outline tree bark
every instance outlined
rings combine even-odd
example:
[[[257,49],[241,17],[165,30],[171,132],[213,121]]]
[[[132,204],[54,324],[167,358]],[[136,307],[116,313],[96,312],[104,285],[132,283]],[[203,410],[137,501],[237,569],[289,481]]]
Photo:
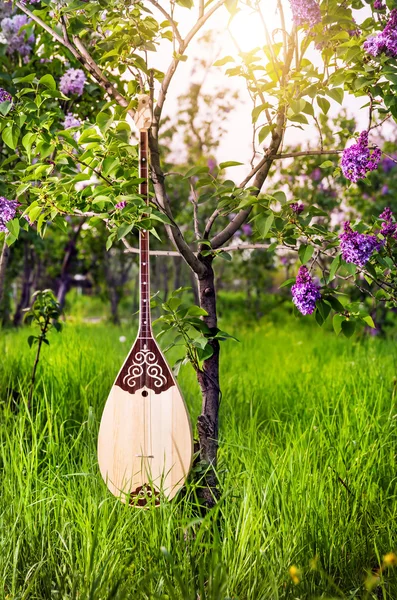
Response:
[[[22,277],[22,284],[21,295],[13,319],[13,324],[17,327],[22,324],[23,316],[23,310],[29,306],[31,292],[33,280],[34,253],[31,247],[28,239],[25,239],[24,244],[24,261]]]
[[[119,295],[115,286],[109,286],[109,291],[111,308],[112,322],[112,323],[116,325],[120,325],[120,319],[118,309],[120,299]]]
[[[218,496],[216,471],[219,427],[218,419],[220,398],[219,371],[219,358],[220,350],[218,341],[214,340],[210,342],[214,352],[211,357],[204,361],[204,370],[196,372],[202,395],[202,410],[197,423],[200,446],[200,459],[209,466],[205,478],[206,487],[200,492],[207,507],[212,507],[216,503]],[[199,259],[206,265],[206,274],[198,278],[198,287],[200,306],[209,314],[203,319],[211,330],[216,330],[217,326],[216,292],[215,288],[214,273],[212,266],[212,256]]]
[[[4,289],[6,269],[10,253],[10,249],[4,240],[3,246],[0,257],[0,304],[2,300],[4,293]]]
[[[71,286],[71,279],[69,270],[72,260],[76,253],[77,241],[81,231],[81,229],[86,220],[83,218],[75,228],[71,237],[68,241],[66,247],[60,275],[59,285],[57,293],[57,300],[63,312],[66,295]]]

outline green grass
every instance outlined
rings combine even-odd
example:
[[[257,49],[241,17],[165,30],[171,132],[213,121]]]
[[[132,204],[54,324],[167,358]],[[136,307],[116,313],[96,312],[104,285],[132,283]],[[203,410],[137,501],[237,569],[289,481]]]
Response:
[[[396,570],[385,570],[373,594],[366,595],[365,581],[369,572],[381,564],[383,555],[397,549],[397,409],[395,398],[396,349],[393,340],[368,339],[347,341],[292,319],[275,325],[266,319],[237,334],[242,343],[229,342],[222,347],[222,390],[219,465],[222,495],[217,508],[203,516],[193,500],[194,484],[189,484],[188,495],[141,512],[122,505],[108,493],[97,470],[96,441],[101,412],[111,384],[134,336],[133,331],[102,325],[66,325],[63,333],[51,336],[51,347],[44,347],[34,404],[29,412],[26,405],[27,381],[34,357],[26,342],[29,331],[1,332],[0,415],[0,599],[108,599],[112,598],[190,600],[262,600],[325,598],[397,598]],[[199,411],[200,397],[193,373],[186,367],[179,379],[194,422]],[[299,568],[300,583],[294,586],[288,571],[291,564]],[[119,335],[126,335],[129,341],[120,344]]]

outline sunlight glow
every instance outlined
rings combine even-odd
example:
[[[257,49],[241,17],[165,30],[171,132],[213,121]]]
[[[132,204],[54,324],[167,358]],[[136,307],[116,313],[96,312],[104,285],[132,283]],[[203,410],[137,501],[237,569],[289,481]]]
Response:
[[[248,7],[244,7],[234,16],[229,26],[229,31],[225,31],[225,36],[230,34],[243,52],[247,52],[257,47],[262,47],[267,44],[265,30],[266,27],[271,37],[274,30],[281,28],[281,23],[279,15],[277,11],[277,0],[260,0],[259,5],[263,19],[263,22],[259,12]],[[291,16],[288,5],[285,15],[286,26],[289,30],[292,23]]]

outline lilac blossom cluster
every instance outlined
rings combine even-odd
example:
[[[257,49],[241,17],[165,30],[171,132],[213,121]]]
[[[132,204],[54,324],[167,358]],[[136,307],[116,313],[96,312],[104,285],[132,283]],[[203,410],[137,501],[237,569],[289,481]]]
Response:
[[[375,57],[382,53],[395,58],[397,57],[397,9],[393,9],[390,14],[389,20],[384,30],[378,33],[374,36],[369,37],[364,43],[364,48],[367,53]]]
[[[304,209],[304,205],[303,203],[299,201],[300,202],[294,202],[290,204],[290,207],[293,212],[298,215],[302,213]]]
[[[86,81],[86,77],[84,71],[80,69],[69,68],[61,78],[59,87],[61,92],[65,95],[74,94],[81,96],[84,90],[84,85]]]
[[[304,315],[309,315],[313,313],[316,307],[316,303],[321,297],[320,289],[318,285],[314,283],[312,278],[308,270],[305,266],[301,266],[297,275],[296,282],[291,288],[292,298],[293,302],[299,311]]]
[[[81,125],[81,121],[77,118],[70,112],[66,115],[63,125],[65,130],[66,129],[82,126]]]
[[[385,237],[391,237],[397,240],[397,223],[393,221],[393,214],[391,209],[388,206],[378,217],[383,220],[380,233]]]
[[[385,4],[384,4],[383,0],[374,0],[374,3],[373,8],[376,10],[385,10],[386,8]]]
[[[2,88],[0,88],[0,103],[7,102],[13,102],[13,99],[11,94]]]
[[[312,27],[321,22],[321,14],[319,5],[316,0],[290,0],[290,3],[293,16],[294,23],[298,26],[307,24]]]
[[[15,217],[16,211],[19,202],[15,201],[9,200],[4,197],[0,196],[0,231],[7,233],[8,231],[7,226],[6,228],[6,223],[11,220]]]
[[[377,168],[381,158],[381,150],[377,147],[371,152],[368,146],[368,131],[362,131],[356,144],[354,144],[343,151],[341,166],[343,174],[346,178],[353,182],[355,182],[366,177],[367,173],[376,169]]]
[[[349,220],[344,223],[344,232],[339,236],[340,240],[340,245],[342,253],[342,258],[348,263],[353,263],[358,266],[363,267],[371,257],[374,251],[378,251],[382,245],[382,241],[379,241],[375,235],[363,234],[352,230]]]
[[[6,41],[7,47],[6,52],[9,54],[17,53],[24,58],[25,62],[29,59],[35,40],[35,36],[32,34],[27,37],[26,31],[20,29],[23,27],[30,24],[31,20],[25,15],[17,14],[13,16],[5,18],[1,21],[1,31]]]
[[[125,208],[127,204],[127,202],[125,201],[122,201],[118,202],[115,206],[115,207],[117,210],[121,210]]]

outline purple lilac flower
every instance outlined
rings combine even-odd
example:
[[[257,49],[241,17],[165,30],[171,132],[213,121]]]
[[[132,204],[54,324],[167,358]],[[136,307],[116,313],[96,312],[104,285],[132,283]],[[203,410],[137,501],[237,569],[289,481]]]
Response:
[[[390,157],[385,157],[382,161],[381,166],[382,164],[382,168],[385,173],[389,173],[396,165],[396,161],[394,160]]]
[[[304,315],[309,315],[313,313],[316,307],[316,302],[321,298],[320,287],[314,283],[308,270],[305,266],[301,266],[297,275],[296,282],[291,288],[292,298],[293,302],[299,311]]]
[[[4,197],[0,197],[0,231],[7,233],[8,231],[6,224],[8,221],[12,220],[15,216],[18,203],[17,201],[9,200]]]
[[[245,236],[249,237],[251,236],[253,231],[252,226],[248,223],[246,223],[242,225],[242,231]]]
[[[209,158],[207,162],[207,165],[211,173],[213,172],[217,165],[217,162],[213,159]]]
[[[299,201],[300,202],[295,202],[290,204],[290,207],[292,211],[298,215],[302,213],[304,209],[304,205],[303,203]]]
[[[348,30],[348,33],[350,37],[357,37],[361,35],[361,31],[357,24],[356,23],[355,19],[353,17],[353,22],[355,26],[355,28],[351,30]]]
[[[81,122],[78,118],[74,117],[72,113],[68,112],[65,118],[64,123],[64,129],[67,129],[75,127],[79,127],[81,126]]]
[[[381,194],[384,195],[388,194],[389,192],[389,186],[386,184],[382,186],[381,190]]]
[[[397,223],[393,222],[393,214],[390,207],[386,207],[383,212],[379,216],[383,221],[380,233],[385,237],[392,237],[397,238]]]
[[[0,88],[0,103],[7,102],[13,102],[13,99],[11,94],[2,88]]]
[[[116,209],[121,210],[127,205],[127,202],[125,201],[122,201],[118,202],[115,206]]]
[[[59,87],[61,92],[65,95],[74,94],[81,96],[84,90],[84,85],[86,81],[86,77],[84,71],[80,69],[69,68],[61,78]]]
[[[2,33],[6,41],[7,46],[6,50],[7,54],[12,54],[15,52],[26,59],[31,53],[35,41],[35,37],[32,33],[28,38],[25,30],[20,31],[22,27],[31,23],[32,22],[26,15],[18,14],[11,17],[4,18],[1,22],[1,27]]]
[[[350,222],[346,221],[344,224],[344,232],[340,234],[342,257],[348,263],[353,263],[361,267],[365,265],[372,255],[375,250],[379,250],[383,243],[377,239],[375,235],[362,234],[351,229]]]
[[[310,177],[313,181],[318,181],[322,179],[323,175],[321,169],[318,167],[311,172]]]
[[[290,0],[291,8],[293,15],[294,23],[298,26],[306,24],[312,27],[321,21],[321,14],[319,6],[316,0]]]
[[[5,19],[3,18],[8,17],[13,14],[14,9],[12,3],[13,2],[0,2],[0,20]]]
[[[368,146],[368,131],[362,131],[356,144],[354,144],[343,151],[341,165],[344,176],[351,181],[356,182],[360,179],[365,178],[368,172],[375,170],[378,166],[381,156],[381,151],[378,147],[371,152]]]
[[[373,6],[374,10],[382,10],[386,9],[386,5],[384,5],[383,0],[374,0],[374,2]]]
[[[375,57],[382,53],[395,58],[397,57],[397,9],[393,9],[390,14],[389,20],[384,30],[378,33],[374,36],[369,37],[364,43],[364,48],[367,53]]]

